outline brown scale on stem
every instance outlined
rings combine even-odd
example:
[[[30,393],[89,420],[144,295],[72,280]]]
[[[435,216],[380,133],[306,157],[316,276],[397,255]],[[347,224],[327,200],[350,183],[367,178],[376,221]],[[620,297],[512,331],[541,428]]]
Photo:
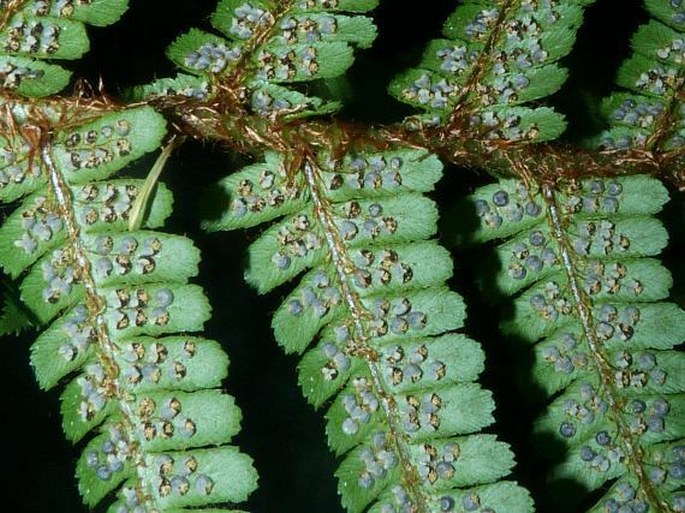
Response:
[[[305,141],[312,146],[330,151],[334,158],[352,149],[380,150],[399,145],[425,149],[437,154],[444,160],[460,167],[475,169],[486,169],[503,176],[518,176],[517,170],[510,165],[515,161],[526,161],[529,168],[536,170],[537,179],[547,183],[570,178],[605,177],[647,173],[668,181],[678,189],[685,190],[685,173],[682,169],[683,151],[657,152],[637,149],[628,151],[609,150],[605,151],[588,150],[561,143],[537,143],[498,141],[462,138],[462,134],[469,132],[455,120],[451,126],[436,128],[426,127],[416,130],[409,130],[402,124],[372,127],[354,122],[338,120],[286,120],[283,115],[266,118],[251,113],[247,104],[247,96],[243,88],[228,82],[240,79],[234,75],[220,78],[215,95],[208,101],[200,101],[179,96],[172,96],[150,101],[154,105],[170,114],[177,130],[199,139],[220,141],[228,147],[241,153],[257,153],[267,150],[274,150],[289,155]],[[301,157],[294,155],[290,169],[298,169]]]

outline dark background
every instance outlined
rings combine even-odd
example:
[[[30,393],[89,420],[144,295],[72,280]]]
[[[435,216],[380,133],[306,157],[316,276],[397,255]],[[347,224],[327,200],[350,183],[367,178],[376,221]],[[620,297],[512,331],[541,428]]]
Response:
[[[270,316],[291,287],[287,286],[261,298],[242,281],[243,254],[259,230],[207,235],[198,230],[197,216],[205,187],[236,169],[234,159],[216,144],[189,142],[176,153],[162,178],[175,193],[176,211],[167,229],[192,236],[205,255],[197,282],[204,286],[215,311],[205,334],[222,342],[232,362],[225,388],[236,397],[244,415],[243,430],[234,442],[254,458],[261,484],[244,508],[256,513],[288,512],[309,513],[340,513],[333,474],[337,465],[325,444],[323,417],[306,404],[296,384],[296,358],[285,356],[272,339]],[[17,339],[2,339],[0,364],[2,417],[1,496],[6,505],[11,496],[15,512],[87,512],[78,495],[73,474],[78,451],[63,439],[60,425],[58,392],[39,392],[28,363],[29,348],[34,333]],[[173,74],[173,67],[164,57],[164,49],[176,36],[194,25],[209,30],[208,18],[214,7],[214,0],[133,0],[131,10],[113,27],[90,30],[92,50],[73,70],[95,84],[101,77],[108,91],[116,96],[123,88]],[[488,357],[483,383],[495,392],[498,434],[513,445],[519,464],[513,477],[534,490],[539,511],[580,511],[584,508],[561,496],[551,497],[542,479],[542,463],[532,455],[528,438],[531,423],[542,407],[521,384],[513,362],[525,361],[514,344],[502,339],[493,320],[496,311],[481,299],[473,284],[473,267],[482,255],[464,251],[456,255],[458,274],[451,285],[466,297],[469,307],[468,334],[482,342]],[[358,53],[356,64],[349,74],[352,102],[340,117],[373,122],[395,121],[411,111],[385,94],[387,83],[396,72],[417,63],[426,40],[438,36],[441,24],[457,2],[440,0],[402,1],[384,0],[375,15],[380,35],[373,49]],[[646,17],[637,0],[600,0],[588,10],[573,53],[564,62],[572,70],[570,80],[551,100],[569,119],[568,139],[594,132],[600,127],[592,112],[599,98],[609,93],[618,64],[629,54],[629,37]],[[675,295],[682,305],[683,269],[682,197],[676,197],[663,217],[672,233],[673,243],[664,257],[675,273]],[[489,179],[483,172],[449,169],[434,196],[444,212],[461,196]],[[149,158],[139,166],[142,174],[152,165]],[[443,235],[450,229],[450,219],[443,219]]]

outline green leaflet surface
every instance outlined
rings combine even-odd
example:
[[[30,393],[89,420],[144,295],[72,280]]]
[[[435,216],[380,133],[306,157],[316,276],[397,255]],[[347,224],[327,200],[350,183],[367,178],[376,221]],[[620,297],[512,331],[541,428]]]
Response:
[[[441,177],[442,164],[423,150],[400,148],[374,152],[350,152],[336,157],[323,153],[305,162],[294,176],[288,176],[282,155],[267,153],[263,161],[244,168],[219,183],[229,206],[220,218],[205,224],[209,230],[248,228],[267,221],[275,222],[250,245],[246,279],[263,294],[307,271],[273,316],[275,340],[288,352],[302,354],[298,376],[304,394],[315,407],[326,406],[328,445],[342,459],[337,474],[342,504],[352,513],[364,511],[393,512],[472,511],[475,505],[518,513],[532,510],[532,502],[526,490],[504,479],[515,463],[508,445],[479,432],[494,421],[492,395],[474,382],[484,367],[484,356],[479,344],[458,333],[466,316],[464,301],[444,285],[453,272],[450,254],[430,238],[436,233],[437,209],[425,195]]]
[[[632,40],[633,55],[626,60],[619,70],[616,83],[627,91],[617,92],[605,99],[602,105],[602,112],[610,127],[592,141],[593,145],[612,150],[646,149],[653,151],[669,151],[681,148],[685,142],[685,113],[680,99],[685,83],[683,68],[685,56],[684,33],[685,8],[681,2],[666,0],[646,0],[645,5],[653,19],[638,29]]]
[[[479,189],[467,203],[479,222],[472,238],[479,242],[506,238],[495,249],[497,263],[487,265],[491,293],[512,297],[513,313],[501,325],[502,331],[530,344],[534,355],[533,377],[537,386],[554,399],[536,424],[536,431],[561,443],[564,449],[552,478],[578,482],[591,491],[603,487],[606,491],[591,511],[681,511],[685,502],[683,487],[685,457],[683,403],[685,399],[685,354],[670,350],[682,343],[685,333],[685,313],[674,304],[666,302],[672,282],[669,272],[655,258],[667,244],[668,235],[659,221],[653,217],[668,200],[667,191],[659,181],[646,175],[607,179],[592,179],[572,184],[529,188],[517,180],[507,180]]]
[[[557,138],[565,128],[564,117],[548,107],[535,107],[535,102],[557,91],[565,81],[567,73],[556,62],[569,53],[582,20],[583,8],[593,0],[499,0],[490,2],[467,0],[454,11],[443,27],[444,39],[433,40],[427,46],[419,68],[406,71],[390,84],[390,93],[400,100],[426,112],[413,120],[427,127],[447,124],[458,109],[469,117],[462,121],[463,127],[479,139],[538,142]]]
[[[25,96],[42,97],[57,93],[68,84],[71,74],[59,65],[43,62],[53,60],[72,60],[80,58],[90,47],[85,25],[104,26],[115,23],[128,7],[128,0],[29,0],[21,3],[5,0],[0,3],[0,88],[8,89]]]
[[[85,447],[75,470],[85,504],[93,509],[110,494],[115,500],[108,510],[117,513],[138,511],[181,512],[187,507],[234,504],[246,500],[258,480],[250,458],[228,444],[240,428],[241,413],[233,398],[220,390],[229,361],[218,343],[190,334],[201,331],[211,309],[201,288],[187,281],[196,275],[200,254],[188,238],[151,230],[162,225],[171,212],[171,193],[158,183],[141,229],[127,232],[129,214],[145,181],[114,175],[138,157],[159,148],[166,131],[164,119],[148,106],[96,114],[72,112],[68,128],[61,127],[59,107],[47,105],[41,115],[56,124],[38,148],[31,147],[30,139],[10,128],[42,108],[40,104],[6,104],[4,110],[15,118],[3,120],[5,175],[10,178],[0,184],[0,198],[17,204],[0,228],[0,266],[19,281],[22,301],[44,329],[31,348],[31,360],[40,386],[46,390],[63,384],[61,405],[66,438]]]
[[[291,88],[290,84],[337,77],[343,74],[352,64],[354,47],[368,48],[376,37],[376,29],[371,19],[360,14],[376,7],[378,0],[291,1],[283,2],[259,0],[249,1],[220,0],[210,22],[223,36],[194,29],[176,39],[168,49],[168,57],[186,73],[197,75],[209,83],[222,80],[237,81],[245,90],[244,100],[253,114],[265,117],[284,116],[290,119],[330,113],[340,107],[339,102],[327,101]],[[163,79],[133,92],[134,97],[162,96],[168,94],[180,94],[197,98],[204,98],[213,93],[188,85],[189,80],[185,75],[175,79]]]

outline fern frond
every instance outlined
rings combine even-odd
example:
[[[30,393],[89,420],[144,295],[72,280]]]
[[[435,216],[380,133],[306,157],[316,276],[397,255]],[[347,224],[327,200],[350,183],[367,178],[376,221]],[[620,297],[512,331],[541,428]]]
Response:
[[[253,114],[265,117],[284,116],[289,119],[330,113],[340,107],[339,103],[327,101],[292,88],[291,84],[341,76],[353,62],[353,47],[367,48],[376,37],[376,30],[371,18],[359,14],[375,8],[378,0],[292,0],[286,1],[264,0],[221,0],[211,19],[212,24],[223,36],[194,29],[179,37],[169,48],[167,54],[184,72],[196,75],[212,84],[229,86]],[[139,97],[175,94],[188,95],[187,83],[190,79],[182,75],[177,80],[163,79],[133,93]],[[208,94],[220,92],[220,86]],[[192,96],[201,97],[196,90]]]
[[[685,144],[685,133],[682,96],[685,89],[685,74],[682,69],[685,62],[685,7],[681,2],[666,0],[646,0],[645,6],[654,19],[639,28],[632,40],[633,55],[623,63],[618,73],[617,84],[629,91],[614,93],[603,102],[603,112],[611,127],[600,135],[596,142],[604,149],[615,149],[619,150],[642,149],[659,153],[679,149]]]
[[[566,127],[562,116],[549,107],[535,107],[534,103],[557,91],[565,81],[567,74],[556,62],[569,53],[582,20],[583,8],[594,0],[499,0],[490,2],[467,0],[463,5],[459,5],[443,26],[444,39],[432,40],[427,47],[419,68],[409,70],[396,78],[390,86],[390,93],[398,99],[427,112],[416,118],[423,127],[454,125],[474,137],[485,140],[538,142],[557,138]]]
[[[399,148],[373,152],[348,151],[340,157],[324,153],[306,158],[293,177],[283,155],[268,153],[263,161],[243,169],[220,182],[229,206],[223,217],[206,225],[211,230],[244,228],[279,219],[250,246],[246,279],[263,294],[309,270],[273,316],[274,336],[287,352],[304,353],[299,365],[299,380],[305,396],[316,408],[328,403],[327,430],[329,445],[342,460],[337,474],[342,502],[350,513],[415,511],[422,512],[473,510],[479,506],[497,511],[522,512],[533,509],[527,491],[505,479],[515,462],[507,445],[479,431],[492,423],[494,404],[490,393],[474,382],[482,370],[484,357],[479,344],[454,331],[462,327],[466,309],[461,297],[445,288],[453,268],[448,252],[430,239],[436,232],[437,211],[433,202],[421,194],[430,191],[442,174],[440,160],[422,150]]]
[[[63,428],[68,439],[76,443],[89,436],[76,468],[80,492],[89,508],[117,492],[111,512],[141,511],[180,512],[183,508],[244,501],[257,483],[250,458],[227,444],[238,431],[241,415],[232,398],[217,389],[226,374],[227,358],[217,343],[186,333],[200,331],[211,310],[200,287],[186,283],[197,272],[199,253],[187,238],[154,231],[171,212],[172,194],[159,183],[142,230],[127,231],[128,217],[144,180],[112,176],[135,159],[158,148],[165,133],[165,120],[148,106],[100,112],[92,106],[73,113],[65,102],[41,109],[41,104],[4,104],[12,119],[3,120],[6,137],[5,157],[11,154],[11,179],[0,182],[0,198],[19,200],[19,205],[0,227],[0,264],[12,277],[22,277],[21,298],[41,322],[49,325],[33,344],[31,359],[40,387],[48,389],[67,382],[62,395]]]
[[[85,25],[104,26],[115,23],[128,7],[128,0],[1,0],[0,5],[0,89],[7,89],[26,96],[41,97],[57,93],[68,84],[71,73],[57,64],[52,64],[53,60],[76,60],[90,49]]]
[[[481,188],[470,199],[480,223],[473,237],[478,241],[507,238],[495,250],[501,265],[493,280],[498,293],[513,297],[513,315],[501,324],[503,331],[533,345],[534,356],[533,374],[536,384],[554,399],[536,425],[537,432],[553,438],[566,448],[552,479],[565,479],[580,483],[589,491],[603,487],[606,491],[592,511],[683,511],[685,468],[683,405],[685,386],[685,353],[672,351],[685,337],[685,313],[672,303],[665,302],[671,285],[671,274],[654,258],[667,245],[668,235],[661,223],[653,217],[668,199],[667,190],[654,178],[638,175],[612,179],[593,179],[575,183],[529,187],[514,179]]]

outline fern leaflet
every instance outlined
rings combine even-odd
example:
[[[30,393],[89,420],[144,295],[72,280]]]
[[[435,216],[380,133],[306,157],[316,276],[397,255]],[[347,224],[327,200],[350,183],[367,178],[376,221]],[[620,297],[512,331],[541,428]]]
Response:
[[[304,353],[299,366],[299,380],[306,398],[317,408],[331,401],[326,415],[329,446],[343,459],[337,474],[343,505],[351,512],[454,511],[479,507],[512,512],[530,511],[533,505],[526,491],[511,481],[501,481],[515,463],[507,445],[479,431],[494,421],[492,396],[473,382],[483,368],[483,354],[478,344],[453,331],[462,327],[466,309],[460,296],[444,287],[453,267],[448,253],[429,238],[436,232],[437,213],[434,203],[420,194],[431,190],[441,175],[441,162],[424,151],[402,148],[377,152],[349,152],[337,158],[328,152],[304,160],[296,176],[290,176],[284,156],[269,152],[262,162],[247,167],[220,182],[230,204],[222,219],[207,223],[209,230],[245,228],[282,217],[250,246],[247,279],[262,294],[309,270],[274,315],[273,324],[276,339],[287,352]]]
[[[329,113],[338,109],[341,105],[305,93],[288,86],[295,83],[338,77],[353,63],[353,46],[368,47],[375,38],[376,30],[371,18],[357,14],[375,8],[378,0],[293,0],[282,2],[270,0],[221,0],[211,19],[212,25],[223,34],[226,38],[195,29],[178,38],[168,49],[168,55],[185,73],[174,79],[163,79],[133,92],[136,97],[152,97],[173,94],[202,99],[222,93],[222,87],[212,87],[212,84],[230,87],[238,102],[248,104],[250,112],[259,116],[272,118],[279,116],[289,119]],[[349,17],[345,12],[356,14]]]
[[[493,279],[500,293],[513,298],[513,315],[501,324],[503,331],[532,344],[535,356],[533,372],[536,384],[554,398],[535,428],[539,432],[556,438],[566,449],[552,479],[569,479],[581,483],[588,491],[604,487],[606,492],[590,511],[651,511],[676,512],[685,510],[683,487],[685,460],[683,412],[685,407],[685,354],[670,350],[682,342],[685,313],[672,303],[664,302],[671,285],[670,273],[654,258],[667,243],[667,232],[654,216],[668,199],[667,190],[654,178],[638,175],[612,179],[594,179],[551,186],[527,186],[518,180],[505,180],[478,190],[470,199],[480,223],[473,237],[477,241],[506,238],[495,250],[501,267]]]
[[[565,128],[564,118],[549,107],[532,107],[528,105],[555,92],[566,79],[566,70],[557,65],[556,61],[568,54],[575,39],[575,32],[582,22],[583,8],[593,0],[499,0],[492,2],[468,0],[457,8],[444,25],[443,33],[446,38],[430,42],[418,69],[411,69],[396,78],[390,86],[390,94],[422,110],[427,114],[407,119],[411,128],[418,121],[422,127],[446,126],[458,129],[478,139],[506,141],[543,141],[557,138]]]
[[[41,97],[57,93],[68,84],[71,73],[60,66],[49,61],[78,59],[90,49],[85,25],[104,26],[115,23],[128,7],[128,0],[1,0],[0,5],[0,87],[26,96]]]
[[[22,276],[21,297],[42,324],[50,324],[33,344],[31,360],[41,387],[48,389],[68,380],[62,394],[63,425],[67,438],[76,443],[92,433],[77,464],[79,488],[86,504],[93,507],[118,489],[116,500],[108,511],[119,513],[131,511],[186,511],[186,507],[244,501],[257,483],[250,458],[225,443],[238,432],[241,415],[232,398],[217,389],[226,374],[227,359],[217,343],[184,333],[200,331],[211,310],[200,288],[186,283],[196,273],[199,254],[188,239],[150,230],[161,225],[171,211],[171,194],[160,184],[149,208],[144,230],[126,231],[128,216],[144,180],[111,176],[142,155],[158,148],[165,131],[165,120],[148,107],[117,110],[112,106],[25,103],[8,101],[2,106],[12,117],[3,121],[4,156],[15,169],[11,180],[1,184],[0,198],[21,200],[19,205],[0,227],[0,264],[13,277]]]
[[[648,0],[645,4],[653,19],[637,31],[632,42],[634,53],[620,68],[616,83],[632,92],[619,92],[613,94],[603,102],[602,109],[612,127],[601,134],[596,142],[604,149],[618,150],[643,149],[659,153],[679,149],[685,142],[681,96],[684,89],[685,79],[682,69],[685,52],[685,11],[680,1]]]

